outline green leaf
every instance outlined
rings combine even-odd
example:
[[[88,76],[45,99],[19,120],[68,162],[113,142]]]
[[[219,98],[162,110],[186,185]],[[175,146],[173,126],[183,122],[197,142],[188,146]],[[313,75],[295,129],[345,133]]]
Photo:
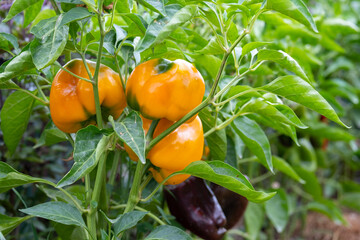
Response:
[[[311,82],[310,81],[301,67],[291,56],[284,52],[280,50],[263,49],[258,52],[258,57],[257,61],[273,61],[277,63],[288,70],[295,73],[297,75],[303,79],[309,82]]]
[[[359,202],[360,196],[360,192],[353,192],[349,193],[345,193],[341,196],[341,200],[340,201],[343,206],[353,209],[360,212],[360,200]]]
[[[19,56],[14,57],[7,65],[2,73],[0,73],[0,83],[2,83],[11,79],[17,77],[21,75],[25,72],[34,68],[35,68],[34,64],[33,64],[30,51],[26,50],[22,52],[18,55]]]
[[[111,122],[116,134],[122,141],[128,145],[139,158],[144,165],[146,161],[145,154],[145,150],[146,146],[145,141],[145,133],[144,133],[142,120],[138,114],[134,110],[125,118],[120,122],[114,122],[113,118],[109,116],[109,121]]]
[[[262,205],[250,202],[249,203],[245,212],[244,219],[245,217],[245,224],[248,235],[249,233],[250,238],[248,239],[253,240],[259,239],[258,238],[260,231],[261,233],[261,228],[263,225],[264,220],[265,216],[264,211],[262,207]]]
[[[180,26],[187,22],[194,17],[197,12],[197,6],[193,5],[187,5],[186,7],[182,8],[175,13],[172,17],[168,16],[168,17],[154,20],[148,27],[144,36],[139,43],[136,50],[139,52],[141,52],[149,48],[153,45],[161,42],[165,39],[174,31]],[[174,6],[170,5],[169,8]],[[175,7],[173,10],[177,10]]]
[[[225,51],[220,45],[215,37],[213,37],[205,47],[200,50],[196,51],[197,53],[201,54],[205,54],[216,55],[223,54]]]
[[[3,50],[11,51],[12,49],[12,47],[16,49],[20,48],[19,47],[17,39],[14,35],[6,33],[0,32],[0,49],[5,49]]]
[[[319,184],[317,176],[312,172],[305,169],[301,167],[294,167],[294,169],[297,173],[305,182],[305,183],[303,186],[304,190],[313,196],[315,200],[322,199],[322,189],[320,184]]]
[[[319,200],[314,202],[310,202],[307,206],[307,209],[319,212],[327,216],[336,223],[339,224],[347,224],[347,223],[342,214],[340,209],[335,205],[333,201],[324,199]]]
[[[36,26],[40,21],[51,18],[56,16],[56,12],[52,9],[45,9],[41,11],[36,17],[33,21],[32,26],[30,30],[32,29],[32,27]]]
[[[246,104],[241,107],[240,111],[245,113],[249,112],[250,114],[251,112],[256,113],[262,116],[265,116],[272,119],[274,121],[276,121],[285,124],[291,125],[300,128],[307,128],[298,118],[294,118],[295,114],[291,116],[289,118],[279,110],[279,109],[272,105],[268,103],[262,99],[256,98],[258,99],[253,99],[247,102]]]
[[[15,0],[12,4],[10,9],[6,17],[3,21],[4,22],[6,22],[13,18],[16,15],[26,9],[32,5],[37,3],[37,2],[41,0]]]
[[[121,13],[120,15],[129,26],[128,30],[129,34],[129,35],[140,36],[144,36],[146,29],[147,24],[146,22],[140,15],[132,13]]]
[[[54,188],[50,188],[44,185],[41,185],[37,186],[40,190],[46,194],[46,196],[55,201],[63,201],[72,205],[74,205],[73,199],[74,200],[75,200],[81,207],[82,203],[77,197],[78,195],[81,199],[80,195],[81,197],[82,193],[85,199],[85,191],[84,186],[79,185],[75,185],[68,188],[65,190],[67,191],[72,195],[72,199],[67,195],[63,192],[58,189]],[[74,190],[72,193],[68,190],[72,190],[70,189],[73,188],[77,191],[74,194]],[[81,190],[81,186],[84,190],[83,193]],[[75,194],[77,194],[77,196],[73,195]]]
[[[40,13],[44,0],[39,0],[38,2],[33,5],[32,5],[25,10],[24,13],[24,27],[27,27],[37,16]]]
[[[19,89],[20,87],[12,81],[10,80],[9,80],[5,82],[0,82],[0,89]]]
[[[248,53],[257,48],[270,44],[269,42],[251,42],[246,44],[245,44],[242,49],[241,55],[244,56]]]
[[[292,178],[300,183],[304,183],[306,182],[302,179],[300,177],[291,166],[291,165],[287,163],[284,159],[281,158],[276,156],[272,156],[274,168],[278,170]]]
[[[153,11],[154,11],[162,15],[163,16],[167,15],[166,14],[164,5],[164,1],[162,0],[138,0],[139,3]]]
[[[5,192],[12,188],[26,184],[31,183],[37,182],[42,183],[53,184],[46,180],[39,178],[32,177],[21,173],[17,171],[9,165],[4,162],[0,161],[0,193]]]
[[[96,127],[92,125],[78,131],[76,135],[75,142],[73,158],[74,156],[74,164],[68,173],[58,182],[57,187],[63,187],[71,184],[92,171],[96,166],[101,156],[106,149],[109,139],[109,137],[103,135],[101,131]]]
[[[156,228],[144,239],[147,240],[191,240],[192,238],[185,232],[179,228],[172,226],[167,225],[163,225]]]
[[[255,202],[263,202],[269,199],[275,195],[275,193],[267,193],[255,190],[245,176],[240,172],[236,169],[229,165],[221,161],[212,161],[208,162],[202,161],[196,161],[187,166],[184,170],[177,172],[183,174],[189,174],[212,182],[224,187],[245,197],[250,201]]]
[[[238,117],[233,121],[232,125],[236,133],[239,135],[246,145],[255,156],[257,156],[263,165],[273,172],[273,168],[272,161],[270,145],[267,137],[259,125],[254,121],[246,117]]]
[[[138,222],[143,219],[143,218],[147,213],[148,212],[136,211],[131,211],[120,216],[119,220],[114,224],[114,228],[115,234],[116,236],[120,234],[120,233],[137,225]]]
[[[275,227],[277,231],[277,232],[282,233],[285,228],[289,219],[288,208],[286,194],[283,189],[279,189],[274,197],[265,203],[265,210],[267,215],[272,223]]]
[[[60,27],[71,22],[79,20],[92,16],[93,14],[89,12],[86,8],[82,7],[75,7],[77,8],[73,8],[64,14],[60,24],[59,27]]]
[[[37,143],[34,147],[35,148],[37,148],[41,146],[49,146],[57,143],[62,142],[67,140],[67,135],[56,127],[52,121],[50,121],[46,126],[41,135]]]
[[[206,140],[208,144],[212,158],[212,159],[217,160],[221,160],[221,161],[225,160],[225,158],[227,150],[227,145],[226,132],[224,128],[220,130],[212,133],[206,137]],[[215,126],[215,119],[207,109],[205,109],[200,112],[199,113],[199,117],[200,117],[203,124],[203,126],[204,132],[208,131],[213,127]],[[222,123],[221,122],[218,118],[218,124]]]
[[[215,56],[211,55],[197,55],[195,56],[191,56],[195,58],[195,63],[200,65],[206,69],[206,70],[210,75],[212,79],[215,79],[219,68],[220,68],[221,62],[222,62],[221,59]]]
[[[339,96],[346,99],[350,100],[353,104],[358,104],[359,102],[359,98],[357,94],[357,89],[352,85],[344,80],[340,79],[331,79],[321,84],[321,89],[323,89],[327,92],[334,96]],[[342,65],[339,61],[339,64],[334,64],[329,67],[326,72],[326,75],[330,74],[341,69],[346,69],[346,71],[349,66],[349,70],[353,68],[352,64],[347,65],[345,61]]]
[[[338,18],[327,18],[322,22],[321,26],[321,30],[333,39],[337,37],[338,34],[346,35],[359,33],[360,30],[358,26],[351,22],[344,19]]]
[[[32,41],[30,45],[30,49],[34,64],[38,69],[42,69],[48,66],[57,60],[62,53],[63,49],[64,49],[68,39],[69,30],[69,26],[65,25],[61,25],[62,15],[48,19],[46,19],[41,21],[31,29],[31,33],[33,33],[36,38]]]
[[[321,122],[311,123],[309,121],[308,126],[309,124],[310,128],[303,130],[300,131],[307,134],[308,134],[317,138],[327,139],[331,141],[343,141],[348,142],[354,140],[355,138],[348,130],[344,130],[338,127],[332,126],[328,126],[330,125]]]
[[[9,233],[19,225],[23,222],[31,218],[31,216],[21,217],[11,217],[4,215],[0,214],[0,233],[6,235]]]
[[[35,100],[32,96],[20,91],[16,91],[9,96],[6,100],[0,114],[1,120],[1,129],[3,132],[4,141],[11,155],[14,153],[21,139],[23,134],[26,130]]]
[[[260,89],[276,94],[303,105],[323,115],[329,119],[337,123],[342,126],[347,127],[339,118],[334,110],[330,105],[310,84],[303,80],[299,77],[292,75],[287,76],[283,76],[276,79],[270,83],[260,88]]]
[[[263,116],[257,115],[251,115],[249,117],[257,122],[262,125],[270,127],[283,134],[290,137],[296,144],[297,145],[299,145],[297,137],[296,127],[292,126],[274,121],[273,120],[273,119]]]
[[[276,11],[285,15],[303,24],[308,27],[312,28],[315,32],[318,32],[316,25],[313,19],[311,14],[306,6],[302,0],[266,0],[265,8],[267,9]]]
[[[20,211],[26,214],[46,219],[67,225],[75,225],[81,227],[86,228],[86,226],[81,215],[81,214],[77,208],[73,206],[63,202],[48,202],[41,204],[28,208],[24,209],[20,209]]]

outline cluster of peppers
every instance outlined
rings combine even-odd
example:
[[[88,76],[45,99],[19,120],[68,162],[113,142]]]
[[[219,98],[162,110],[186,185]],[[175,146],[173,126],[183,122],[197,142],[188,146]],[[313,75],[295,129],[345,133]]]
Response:
[[[201,75],[193,65],[181,59],[173,61],[162,59],[153,59],[139,65],[133,70],[126,84],[125,94],[118,74],[105,65],[100,65],[98,80],[99,101],[101,106],[102,117],[106,121],[109,115],[118,118],[127,104],[133,109],[140,112],[143,122],[143,128],[147,133],[152,120],[160,119],[155,129],[153,136],[155,137],[172,125],[201,103],[205,90],[205,84]],[[53,81],[50,94],[50,110],[53,122],[61,130],[67,133],[73,133],[90,124],[96,124],[96,110],[92,83],[84,80],[89,78],[89,73],[94,74],[96,64],[88,60],[85,65],[81,59],[74,59],[68,63],[58,72]],[[203,152],[204,140],[202,124],[199,117],[195,116],[168,135],[152,148],[147,155],[153,166],[149,169],[156,181],[161,182],[172,173],[183,169],[192,162],[200,160]],[[190,175],[176,175],[168,180],[165,184],[178,184],[187,179]],[[138,161],[136,155],[125,144],[125,148],[132,160]]]
[[[202,76],[193,65],[183,60],[170,61],[165,59],[153,59],[138,65],[131,74],[126,84],[125,92],[118,74],[107,66],[100,64],[98,79],[98,88],[99,102],[101,106],[102,118],[106,121],[109,115],[118,118],[127,104],[133,109],[140,112],[145,133],[149,130],[152,120],[159,120],[152,137],[157,136],[200,104],[204,96],[205,86]],[[171,212],[183,226],[199,236],[208,239],[220,239],[228,229],[232,227],[242,215],[247,205],[247,200],[243,197],[217,185],[211,185],[211,190],[203,180],[184,174],[171,177],[164,185],[170,185],[164,189],[164,194]],[[62,131],[68,133],[74,133],[85,126],[96,123],[96,113],[93,84],[85,80],[90,78],[89,73],[94,75],[96,64],[91,61],[86,61],[86,66],[81,59],[74,59],[66,64],[56,75],[53,81],[50,94],[50,111],[53,122]],[[204,147],[203,127],[200,118],[196,115],[165,137],[148,152],[147,157],[153,165],[149,170],[156,181],[161,182],[174,172],[182,170],[192,162],[201,160]],[[137,157],[125,143],[125,149],[132,160],[137,161]]]

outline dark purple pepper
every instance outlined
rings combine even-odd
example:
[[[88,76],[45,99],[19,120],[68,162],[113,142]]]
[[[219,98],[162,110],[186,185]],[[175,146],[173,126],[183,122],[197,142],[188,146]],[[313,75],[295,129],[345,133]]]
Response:
[[[211,184],[210,186],[213,191],[218,201],[222,208],[227,220],[227,222],[225,226],[226,229],[229,229],[235,226],[239,221],[242,217],[246,209],[248,202],[248,200],[244,197],[234,192],[216,184],[212,183]]]
[[[221,207],[212,191],[206,184],[204,180],[196,177],[191,177],[183,183],[176,185],[171,185],[164,188],[164,194],[171,214],[176,217],[176,220],[184,227],[200,237],[209,240],[218,240],[222,238],[226,231],[224,227],[226,224],[226,219]]]

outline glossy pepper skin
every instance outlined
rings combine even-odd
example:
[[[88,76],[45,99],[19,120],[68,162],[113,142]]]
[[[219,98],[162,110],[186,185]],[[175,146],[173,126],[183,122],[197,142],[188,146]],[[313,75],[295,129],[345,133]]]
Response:
[[[200,118],[197,116],[193,121],[184,123],[154,146],[147,155],[147,157],[155,167],[150,169],[156,181],[161,182],[172,173],[178,171],[182,170],[191,163],[195,161],[201,160],[202,154],[203,152],[204,140],[202,124]],[[166,119],[161,119],[154,131],[153,137],[157,136],[173,124],[174,123]],[[190,175],[181,174],[183,175],[177,175],[169,179],[165,184],[177,184],[182,182],[187,179]],[[151,125],[151,120],[143,118],[143,127],[146,133]],[[137,156],[133,153],[129,147],[125,145],[125,148],[132,160],[137,161]]]
[[[60,69],[53,80],[50,93],[50,111],[53,122],[61,131],[68,133],[75,133],[80,129],[90,124],[96,124],[96,115],[93,87],[91,83],[77,78],[65,71]],[[115,119],[119,117],[126,105],[126,100],[122,85],[118,74],[108,67],[104,65],[100,65],[98,84],[100,104],[101,105],[103,118],[106,120],[109,115],[112,115]],[[71,72],[81,77],[89,79],[85,66],[82,60],[78,59],[74,59],[67,63],[64,67]],[[87,61],[90,72],[94,75],[95,67],[95,63],[91,61]]]
[[[248,203],[248,200],[244,197],[234,192],[216,184],[212,183],[211,184],[210,186],[216,197],[226,217],[227,221],[225,227],[227,229],[229,229],[235,226],[240,220],[243,216],[247,207]]]
[[[174,61],[170,61],[165,59],[152,59],[137,66],[131,74],[127,82],[126,91],[128,105],[135,110],[140,111],[143,116],[149,119],[158,119],[165,118],[171,121],[177,121],[201,103],[205,92],[205,86],[203,78],[197,69],[190,63],[184,60],[179,59]]]
[[[204,180],[196,177],[190,177],[187,181],[175,186],[167,186],[164,190],[164,195],[168,205],[169,209],[172,214],[180,224],[198,236],[207,240],[218,240],[222,238],[226,231],[225,227],[226,219],[221,207],[211,189],[206,184]]]

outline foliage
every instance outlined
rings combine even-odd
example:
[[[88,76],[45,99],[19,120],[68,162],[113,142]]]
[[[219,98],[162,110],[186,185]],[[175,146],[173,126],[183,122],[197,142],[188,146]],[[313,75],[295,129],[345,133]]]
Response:
[[[251,202],[245,214],[245,228],[229,231],[224,238],[233,239],[237,233],[248,239],[261,239],[276,233],[286,238],[290,236],[298,219],[309,211],[319,211],[338,223],[346,223],[341,213],[342,208],[360,209],[356,203],[360,192],[358,181],[359,166],[359,96],[360,78],[359,59],[360,49],[359,18],[360,6],[358,1],[316,1],[288,0],[194,1],[182,0],[142,1],[122,0],[111,1],[95,0],[15,0],[9,9],[0,13],[4,20],[0,25],[0,50],[2,63],[0,67],[1,111],[1,130],[4,141],[0,141],[0,236],[5,235],[11,239],[44,239],[58,237],[62,239],[172,239],[191,239],[189,235],[174,222],[165,205],[161,191],[162,185],[155,182],[147,170],[151,165],[145,154],[164,137],[198,113],[203,123],[206,143],[211,152],[205,161],[196,161],[177,174],[190,174],[225,187],[244,196]],[[206,92],[203,102],[157,137],[145,136],[138,113],[127,107],[118,119],[110,119],[107,125],[100,120],[97,127],[91,126],[81,129],[75,134],[65,134],[55,127],[50,118],[48,97],[52,80],[60,67],[73,58],[91,59],[108,66],[118,73],[126,84],[130,72],[140,63],[154,58],[183,59],[193,63],[203,76],[206,84]],[[123,147],[125,143],[141,158],[137,163],[130,160]],[[98,78],[95,73],[91,81],[96,82]],[[267,232],[261,232],[262,227],[266,227]]]

